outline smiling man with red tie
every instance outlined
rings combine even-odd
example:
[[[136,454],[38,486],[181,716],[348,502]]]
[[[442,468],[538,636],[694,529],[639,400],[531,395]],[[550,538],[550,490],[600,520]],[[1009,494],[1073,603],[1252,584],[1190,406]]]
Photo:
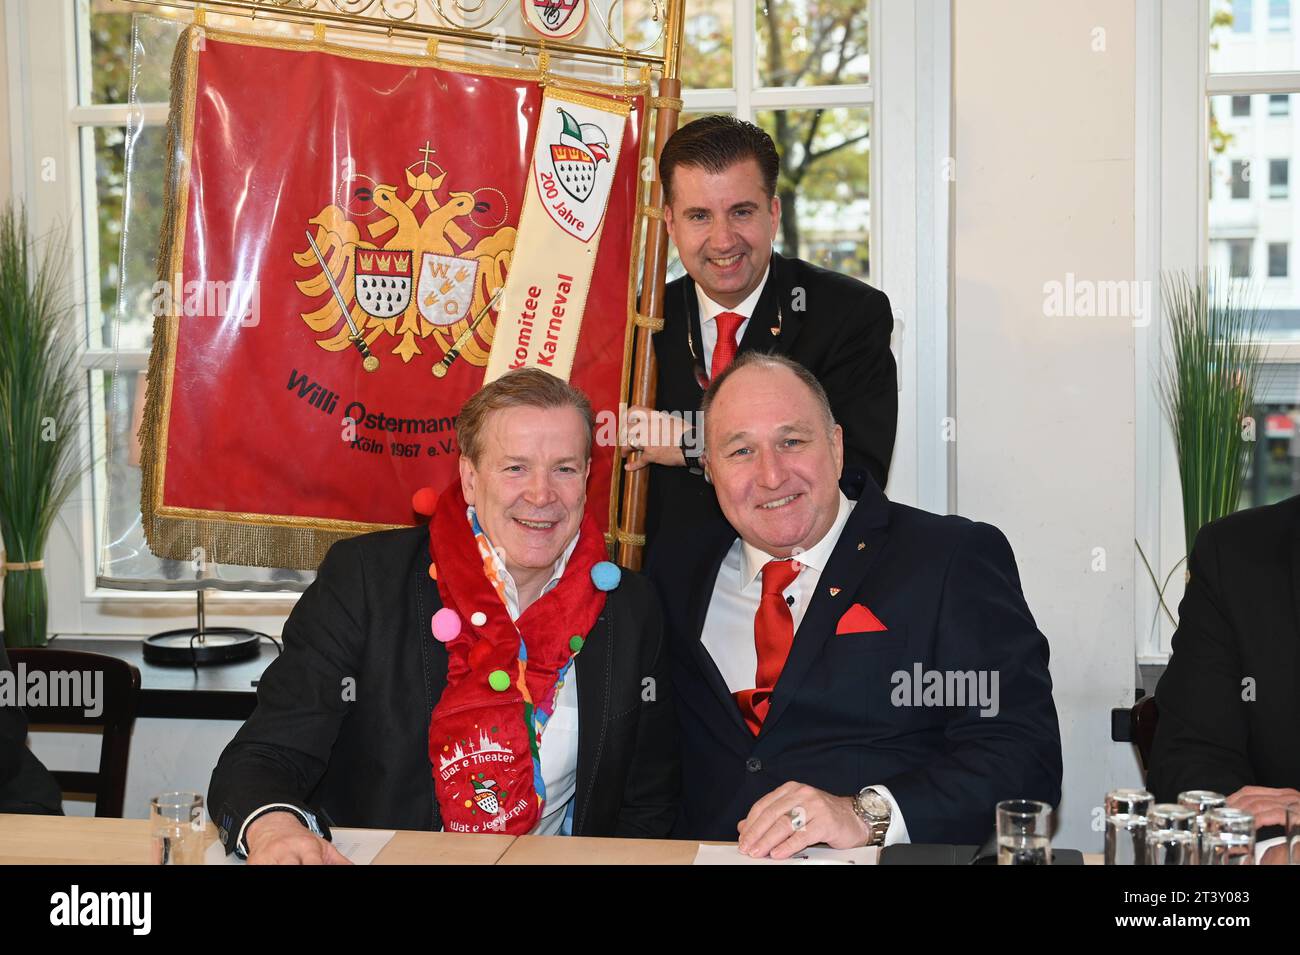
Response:
[[[714,379],[703,399],[705,442],[703,461],[726,520],[661,540],[647,568],[664,601],[683,756],[683,798],[676,835],[707,840],[739,839],[741,852],[784,859],[813,843],[842,848],[903,842],[981,844],[993,829],[995,804],[1010,797],[1059,801],[1062,763],[1045,639],[1025,604],[1012,551],[999,530],[955,516],[934,515],[888,501],[868,473],[844,469],[843,434],[820,383],[806,369],[786,357],[747,351]]]
[[[776,190],[780,159],[770,136],[756,125],[727,116],[707,116],[681,127],[665,144],[659,164],[665,195],[664,220],[687,275],[667,284],[664,295],[664,327],[653,336],[657,368],[656,409],[630,408],[628,445],[639,449],[626,462],[630,470],[651,466],[645,531],[650,550],[663,529],[678,525],[694,526],[718,515],[717,503],[699,464],[701,433],[694,427],[704,389],[739,355],[751,350],[787,355],[809,369],[820,382],[843,429],[847,464],[865,469],[882,488],[886,482],[896,431],[898,384],[890,340],[894,321],[887,296],[864,282],[773,251],[783,212]]]

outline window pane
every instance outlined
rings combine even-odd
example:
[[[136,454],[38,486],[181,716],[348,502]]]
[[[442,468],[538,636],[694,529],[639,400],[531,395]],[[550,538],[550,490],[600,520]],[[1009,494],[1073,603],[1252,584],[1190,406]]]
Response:
[[[1239,507],[1244,508],[1276,503],[1300,492],[1300,364],[1268,362],[1261,368],[1257,391],[1257,403],[1253,413],[1256,423],[1256,440],[1243,484]]]
[[[1249,165],[1245,161],[1235,160],[1231,162],[1231,199],[1250,199]]]
[[[687,5],[683,30],[683,43],[680,72],[684,89],[727,89],[734,87],[732,52],[732,41],[734,26],[734,5],[732,0],[693,0]]]
[[[1209,44],[1209,68],[1211,72],[1245,72],[1294,70],[1300,67],[1300,58],[1295,47],[1291,23],[1291,4],[1285,0],[1258,0],[1258,6],[1250,0],[1201,0],[1208,5],[1210,17]]]
[[[1250,114],[1250,105],[1251,97],[1248,95],[1237,95],[1232,97],[1232,117],[1248,117]]]
[[[755,53],[758,86],[803,86],[866,83],[869,79],[869,5],[863,0],[756,0],[757,38]]]
[[[1230,240],[1228,244],[1230,256],[1229,263],[1229,275],[1234,278],[1249,278],[1251,273],[1251,264],[1250,260],[1252,248],[1251,240]]]
[[[122,127],[99,127],[83,129],[83,162],[93,162],[95,167],[98,253],[96,264],[99,278],[99,322],[91,324],[90,347],[114,347],[113,329],[119,286],[124,286],[124,315],[116,345],[123,349],[147,349],[151,346],[153,286],[157,279],[155,260],[164,202],[166,131],[164,127],[144,127],[135,146],[132,205],[127,225],[130,233],[123,276],[120,257],[126,184],[125,175],[126,129]]]
[[[1269,191],[1270,198],[1279,199],[1288,197],[1289,177],[1289,164],[1287,159],[1276,159],[1270,160],[1269,167],[1270,172]]]
[[[1271,94],[1269,97],[1269,115],[1281,117],[1290,115],[1290,94]]]
[[[116,0],[78,0],[78,13],[82,29],[80,35],[89,48],[80,51],[80,99],[83,104],[123,104],[130,101],[133,10],[152,15],[139,18],[137,41],[141,58],[141,74],[138,81],[137,99],[141,102],[168,102],[172,52],[181,28],[181,24],[156,17],[158,9]]]
[[[782,221],[776,244],[779,251],[867,281],[870,274],[870,111],[864,107],[761,111],[754,120],[773,136],[782,161],[777,190],[782,202]]]
[[[1270,32],[1285,32],[1291,29],[1291,5],[1290,0],[1268,0],[1268,11],[1269,15],[1268,28]]]
[[[1298,223],[1290,198],[1292,160],[1296,149],[1292,118],[1267,117],[1257,101],[1252,118],[1239,120],[1229,117],[1231,96],[1209,98],[1210,130],[1209,155],[1212,181],[1207,216],[1209,244],[1207,264],[1212,272],[1229,275],[1239,283],[1233,292],[1258,303],[1266,336],[1272,341],[1300,341],[1300,284],[1290,267],[1290,253]]]
[[[1231,7],[1231,12],[1233,19],[1232,25],[1235,32],[1248,33],[1252,31],[1252,14],[1253,0],[1232,0]]]
[[[1284,278],[1288,276],[1289,257],[1288,253],[1289,247],[1287,243],[1269,243],[1268,250],[1268,277],[1280,277]]]

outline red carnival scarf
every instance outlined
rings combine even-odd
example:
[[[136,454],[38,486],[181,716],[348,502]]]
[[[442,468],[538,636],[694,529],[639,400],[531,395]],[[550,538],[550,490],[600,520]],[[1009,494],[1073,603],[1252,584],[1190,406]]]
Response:
[[[542,809],[540,761],[537,754],[541,731],[553,707],[558,677],[564,673],[604,607],[605,593],[594,584],[591,567],[607,559],[603,539],[589,515],[583,517],[578,540],[560,580],[514,621],[485,570],[486,559],[467,514],[468,507],[458,480],[440,496],[429,526],[429,548],[442,604],[459,616],[460,634],[446,644],[449,658],[447,684],[432,714],[429,730],[429,756],[445,831],[527,833],[538,823]]]

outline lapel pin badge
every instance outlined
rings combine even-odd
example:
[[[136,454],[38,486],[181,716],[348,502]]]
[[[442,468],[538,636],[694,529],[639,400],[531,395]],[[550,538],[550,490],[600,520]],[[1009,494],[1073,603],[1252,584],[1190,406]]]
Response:
[[[857,545],[857,551],[861,551],[865,549],[865,543],[860,541]]]
[[[837,587],[830,587],[829,592],[832,597],[837,596],[841,592],[841,588]]]

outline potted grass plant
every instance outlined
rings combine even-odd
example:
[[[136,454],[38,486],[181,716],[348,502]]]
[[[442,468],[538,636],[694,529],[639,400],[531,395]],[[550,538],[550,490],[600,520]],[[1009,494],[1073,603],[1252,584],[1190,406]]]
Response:
[[[77,448],[82,393],[73,324],[75,312],[68,293],[69,257],[65,235],[59,231],[36,242],[31,235],[25,210],[8,204],[0,213],[0,534],[4,548],[3,607],[4,643],[12,647],[44,646],[47,638],[48,602],[44,565],[45,547],[56,515],[81,477]]]
[[[1256,384],[1264,350],[1259,338],[1264,325],[1253,293],[1230,280],[1201,271],[1196,276],[1178,272],[1161,278],[1168,338],[1158,387],[1161,403],[1174,436],[1182,494],[1185,554],[1190,555],[1195,536],[1203,525],[1236,511],[1255,436],[1254,408]],[[1139,552],[1160,595],[1161,606],[1172,622],[1177,623],[1162,599],[1169,580],[1186,558],[1179,561],[1160,586],[1139,545]]]

